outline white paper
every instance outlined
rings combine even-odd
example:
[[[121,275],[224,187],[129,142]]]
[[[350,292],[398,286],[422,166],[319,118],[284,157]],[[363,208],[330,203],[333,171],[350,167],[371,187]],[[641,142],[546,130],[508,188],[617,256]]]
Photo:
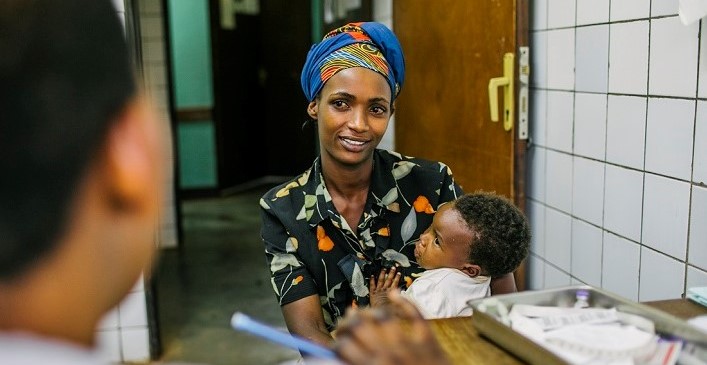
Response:
[[[707,16],[707,0],[679,0],[679,11],[678,11],[681,22],[685,25],[689,25],[693,23],[703,17]]]

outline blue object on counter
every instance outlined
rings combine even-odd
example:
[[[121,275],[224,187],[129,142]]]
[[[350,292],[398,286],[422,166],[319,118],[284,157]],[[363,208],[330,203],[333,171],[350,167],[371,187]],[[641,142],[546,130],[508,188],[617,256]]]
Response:
[[[689,299],[695,302],[704,306],[707,306],[707,287],[692,287],[688,289],[686,295],[687,299]]]
[[[298,350],[304,354],[323,359],[337,359],[336,354],[330,349],[306,339],[301,338],[279,330],[268,325],[259,322],[240,312],[235,312],[231,320],[231,325],[234,329],[244,331],[281,345],[287,347]]]

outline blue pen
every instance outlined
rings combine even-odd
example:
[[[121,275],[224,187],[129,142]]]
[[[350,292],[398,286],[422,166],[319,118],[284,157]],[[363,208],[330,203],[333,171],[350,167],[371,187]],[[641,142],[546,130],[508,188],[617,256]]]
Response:
[[[323,346],[302,338],[297,337],[274,328],[266,324],[255,321],[245,314],[237,312],[232,316],[231,325],[234,329],[244,331],[271,341],[280,345],[298,350],[304,354],[323,359],[337,359],[336,354],[331,350]]]

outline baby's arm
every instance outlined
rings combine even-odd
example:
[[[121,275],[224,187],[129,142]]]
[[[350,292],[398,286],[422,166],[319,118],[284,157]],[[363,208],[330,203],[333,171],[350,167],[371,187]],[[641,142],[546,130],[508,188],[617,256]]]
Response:
[[[390,290],[399,288],[399,285],[401,276],[399,272],[396,272],[396,267],[392,267],[389,271],[382,269],[377,280],[371,275],[369,284],[370,298],[370,305],[373,307],[383,306],[389,303],[388,298],[388,294]]]

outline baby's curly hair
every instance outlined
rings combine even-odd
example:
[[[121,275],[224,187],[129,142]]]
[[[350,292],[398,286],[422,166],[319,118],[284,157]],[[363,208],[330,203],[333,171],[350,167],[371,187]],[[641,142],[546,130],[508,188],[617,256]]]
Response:
[[[479,191],[459,197],[454,203],[453,208],[458,211],[474,235],[469,256],[469,261],[480,266],[483,275],[496,277],[507,274],[515,270],[528,255],[531,233],[527,219],[521,210],[505,197],[490,192]]]

